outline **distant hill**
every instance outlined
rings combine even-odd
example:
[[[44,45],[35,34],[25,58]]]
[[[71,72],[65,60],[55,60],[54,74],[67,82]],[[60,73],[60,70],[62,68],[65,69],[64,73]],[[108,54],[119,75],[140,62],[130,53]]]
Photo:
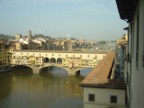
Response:
[[[14,36],[2,34],[0,34],[0,38],[5,39],[13,39],[14,37]]]
[[[38,37],[45,38],[52,38],[50,36],[46,36],[42,34],[35,34],[35,35],[31,37],[33,38],[40,38]]]

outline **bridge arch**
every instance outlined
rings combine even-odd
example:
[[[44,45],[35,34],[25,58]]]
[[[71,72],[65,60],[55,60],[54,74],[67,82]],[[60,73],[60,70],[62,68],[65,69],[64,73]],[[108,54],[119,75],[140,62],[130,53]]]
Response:
[[[63,67],[61,64],[50,63],[48,64],[43,66],[39,68],[41,70],[48,67],[58,67],[63,69],[67,71],[68,72],[69,71],[68,68]]]
[[[57,63],[61,64],[62,62],[62,58],[58,58],[57,61]]]
[[[49,63],[49,61],[50,61],[48,57],[47,57],[43,59],[44,64],[45,63]]]
[[[33,72],[33,67],[32,67],[28,65],[23,65],[19,64],[17,65],[11,65],[12,71],[14,69],[26,67],[30,69],[31,69],[32,74]]]
[[[50,63],[56,63],[56,59],[55,58],[51,58],[50,61]]]

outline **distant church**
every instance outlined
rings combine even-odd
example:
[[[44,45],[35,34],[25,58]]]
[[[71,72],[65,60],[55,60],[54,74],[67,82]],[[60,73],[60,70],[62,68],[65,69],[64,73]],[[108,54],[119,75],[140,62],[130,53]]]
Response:
[[[32,33],[31,29],[29,31],[28,38],[30,41],[32,37]]]

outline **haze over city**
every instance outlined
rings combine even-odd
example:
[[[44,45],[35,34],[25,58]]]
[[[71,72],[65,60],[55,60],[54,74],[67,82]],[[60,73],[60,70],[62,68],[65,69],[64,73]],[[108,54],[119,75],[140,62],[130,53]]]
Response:
[[[50,36],[55,38],[58,37],[71,37],[79,39],[94,40],[116,40],[122,36],[126,31],[123,30],[124,27],[127,27],[127,23],[119,19],[119,15],[118,13],[116,4],[114,0],[0,0],[0,14],[1,12],[0,19],[0,34],[4,34],[15,35],[19,33],[23,35],[28,35],[28,30],[31,29],[34,35],[35,34],[42,34]]]

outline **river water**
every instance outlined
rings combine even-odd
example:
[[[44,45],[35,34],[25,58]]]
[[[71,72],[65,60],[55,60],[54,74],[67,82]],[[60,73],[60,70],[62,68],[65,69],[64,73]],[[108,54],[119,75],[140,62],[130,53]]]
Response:
[[[79,84],[84,78],[91,69],[83,70],[82,70],[80,75],[73,76],[69,76],[66,71],[60,68],[46,68],[39,73],[41,74],[32,74],[31,70],[28,68],[22,68],[13,71],[4,73],[0,73],[0,108],[82,108],[83,104],[82,103],[82,99],[83,91],[81,87],[79,87]]]

